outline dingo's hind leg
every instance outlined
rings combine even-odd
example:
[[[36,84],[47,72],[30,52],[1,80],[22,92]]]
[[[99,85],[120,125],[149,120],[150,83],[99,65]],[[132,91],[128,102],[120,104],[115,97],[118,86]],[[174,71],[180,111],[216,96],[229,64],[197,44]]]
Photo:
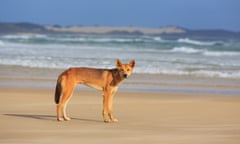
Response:
[[[57,120],[59,121],[63,121],[62,117],[61,119],[62,109],[62,104],[60,102],[57,106]]]
[[[60,102],[57,106],[57,120],[60,121],[66,120],[67,121],[71,119],[67,116],[66,109],[67,105],[71,97],[73,92],[74,86],[73,84],[69,84],[68,86],[64,88],[62,98]],[[61,114],[63,114],[63,119],[61,118]]]
[[[62,103],[63,105],[63,117],[65,121],[71,120],[70,119],[70,117],[68,117],[66,111],[67,105],[69,101],[72,96],[74,87],[74,85],[71,85],[71,87],[69,87],[65,94],[66,95],[63,95]]]

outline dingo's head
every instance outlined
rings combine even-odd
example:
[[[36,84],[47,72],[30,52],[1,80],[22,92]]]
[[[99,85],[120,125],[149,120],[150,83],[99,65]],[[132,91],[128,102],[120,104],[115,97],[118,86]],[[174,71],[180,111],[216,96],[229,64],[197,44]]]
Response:
[[[131,60],[128,64],[122,64],[120,60],[118,58],[116,61],[116,66],[119,72],[121,77],[126,78],[131,75],[132,72],[135,65],[135,60]]]

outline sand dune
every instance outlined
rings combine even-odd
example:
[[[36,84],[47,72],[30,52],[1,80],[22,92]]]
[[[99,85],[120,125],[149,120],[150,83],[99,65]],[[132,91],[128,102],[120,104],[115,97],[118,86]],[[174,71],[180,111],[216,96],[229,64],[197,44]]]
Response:
[[[78,33],[89,33],[100,34],[118,32],[126,32],[131,33],[138,32],[147,35],[166,34],[176,34],[183,33],[186,31],[183,29],[179,28],[175,26],[171,26],[159,28],[152,28],[134,27],[115,27],[99,26],[101,27],[93,26],[79,26],[63,27],[45,26],[46,29],[51,31],[58,32]]]

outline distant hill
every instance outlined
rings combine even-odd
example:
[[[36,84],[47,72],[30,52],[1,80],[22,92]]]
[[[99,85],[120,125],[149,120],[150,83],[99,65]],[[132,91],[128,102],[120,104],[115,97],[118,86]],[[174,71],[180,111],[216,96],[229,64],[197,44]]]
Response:
[[[48,31],[49,30],[45,29],[45,27],[40,25],[29,23],[0,23],[0,34],[6,34],[23,33],[47,33]]]
[[[25,33],[30,33],[51,34],[98,34],[119,35],[148,35],[161,36],[174,38],[183,37],[196,37],[229,38],[235,38],[240,39],[240,32],[235,32],[223,30],[190,30],[188,29],[175,26],[169,26],[157,28],[132,27],[117,27],[95,26],[70,26],[64,27],[57,25],[41,25],[30,23],[0,23],[0,35],[8,34]]]

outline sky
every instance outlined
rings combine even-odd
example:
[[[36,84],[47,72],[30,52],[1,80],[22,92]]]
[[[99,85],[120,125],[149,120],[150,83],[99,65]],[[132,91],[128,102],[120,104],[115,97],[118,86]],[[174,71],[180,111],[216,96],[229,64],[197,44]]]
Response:
[[[172,25],[178,26],[190,29],[222,29],[234,31],[240,31],[240,0],[0,0],[0,22],[28,22],[46,25],[46,24],[55,25],[55,24],[63,26],[75,25],[90,26],[128,26],[151,27],[155,28]]]

